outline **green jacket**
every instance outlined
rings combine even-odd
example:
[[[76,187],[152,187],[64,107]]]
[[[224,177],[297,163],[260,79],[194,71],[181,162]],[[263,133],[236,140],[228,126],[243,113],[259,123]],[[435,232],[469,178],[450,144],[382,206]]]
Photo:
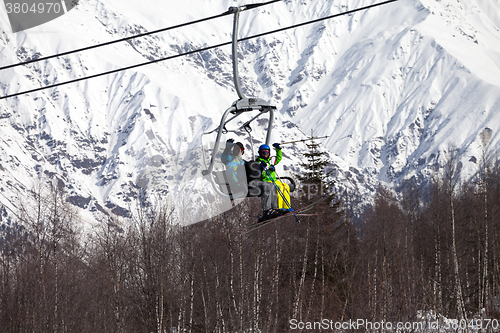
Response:
[[[282,159],[282,153],[281,149],[276,149],[276,161],[274,165],[278,164]],[[256,160],[258,162],[265,162],[268,167],[272,165],[270,161],[271,157],[271,156],[267,159],[265,159],[259,156]],[[262,175],[261,177],[262,181],[272,182],[272,181],[268,176],[265,170],[262,170]],[[274,171],[269,171],[274,180],[276,179],[276,175]]]

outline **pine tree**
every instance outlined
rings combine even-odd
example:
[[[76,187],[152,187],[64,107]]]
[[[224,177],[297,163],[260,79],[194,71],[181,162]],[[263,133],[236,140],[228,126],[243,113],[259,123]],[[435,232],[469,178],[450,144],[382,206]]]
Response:
[[[305,172],[296,176],[302,183],[306,193],[311,193],[311,186],[316,188],[317,193],[322,194],[329,191],[333,185],[333,181],[329,181],[329,177],[333,170],[326,172],[326,167],[329,163],[329,161],[325,156],[325,152],[320,150],[320,143],[314,141],[315,138],[311,130],[310,143],[305,143],[309,150],[310,151],[303,154],[307,161],[299,165],[304,168]]]

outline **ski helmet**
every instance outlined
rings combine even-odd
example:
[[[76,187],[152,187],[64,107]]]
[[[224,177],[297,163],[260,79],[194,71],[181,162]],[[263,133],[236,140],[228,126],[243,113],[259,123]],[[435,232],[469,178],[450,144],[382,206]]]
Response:
[[[237,156],[241,150],[242,154],[243,154],[244,150],[244,147],[242,143],[240,142],[238,142],[234,144],[233,149],[233,155]]]
[[[270,147],[266,144],[264,144],[259,147],[259,156],[260,156],[267,159],[269,157],[270,153]]]
[[[259,148],[259,152],[262,150],[270,150],[270,149],[269,145],[265,144],[261,145]]]

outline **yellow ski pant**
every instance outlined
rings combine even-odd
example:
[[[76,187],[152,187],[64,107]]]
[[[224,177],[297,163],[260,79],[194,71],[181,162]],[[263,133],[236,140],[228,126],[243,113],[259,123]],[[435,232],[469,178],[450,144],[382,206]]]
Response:
[[[281,195],[279,192],[277,193],[278,203],[278,208],[281,209],[287,209],[292,208],[288,205],[290,204],[291,206],[290,196],[290,192],[289,185],[281,182],[279,181],[274,182],[276,183],[276,184],[279,188],[281,192]],[[286,201],[287,202],[284,201],[283,196],[285,197]]]

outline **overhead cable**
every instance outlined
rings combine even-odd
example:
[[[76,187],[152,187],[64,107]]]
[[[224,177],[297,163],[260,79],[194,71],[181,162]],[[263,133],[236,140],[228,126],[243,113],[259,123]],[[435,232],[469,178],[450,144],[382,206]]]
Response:
[[[17,93],[0,97],[0,100],[39,91],[85,80],[107,75],[155,63],[193,54],[228,45],[232,43],[231,41],[215,45],[206,47],[175,55],[129,66],[114,70],[76,79],[59,83],[38,88]],[[398,1],[400,0],[389,0],[386,1],[359,8],[317,19],[278,29],[255,35],[238,39],[238,42],[244,41],[287,30],[311,24],[341,16],[351,14],[360,11],[380,6]]]
[[[211,20],[232,14],[229,10],[221,14],[205,18],[180,24],[173,26],[152,31],[115,40],[95,45],[61,53],[53,55],[30,60],[23,62],[0,67],[0,70],[3,70],[16,67],[25,65],[50,59],[64,56],[105,46],[142,37],[183,27]],[[254,4],[243,6],[241,10],[242,11],[255,8],[277,2],[283,0],[274,0],[263,3]]]

